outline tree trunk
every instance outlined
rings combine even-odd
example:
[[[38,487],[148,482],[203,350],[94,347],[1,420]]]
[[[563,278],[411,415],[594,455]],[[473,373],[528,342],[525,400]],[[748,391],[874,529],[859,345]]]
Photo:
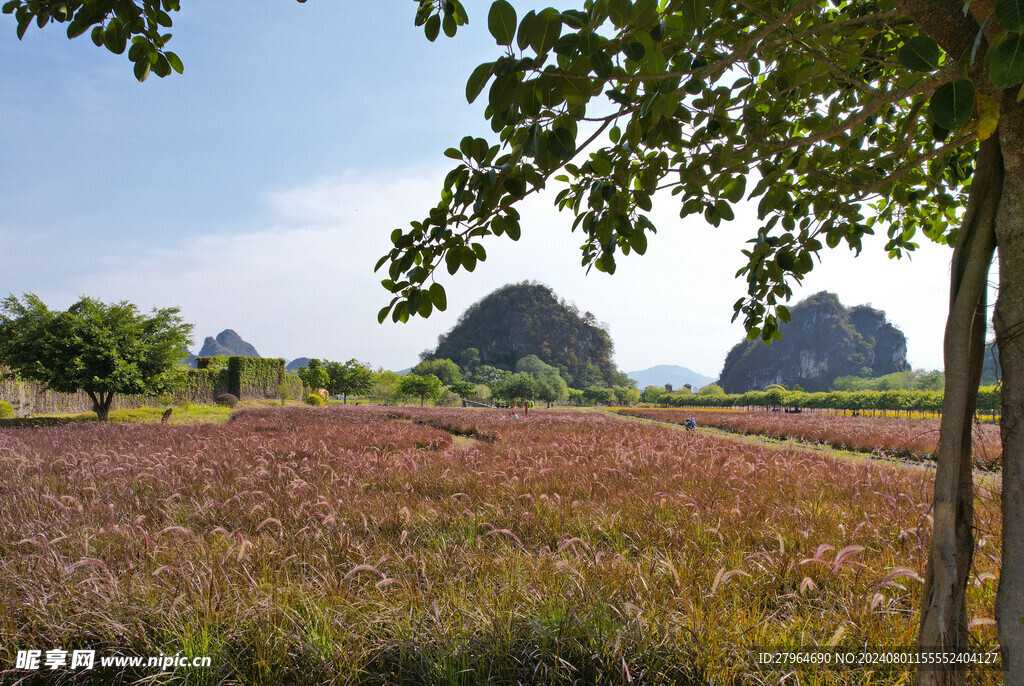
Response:
[[[1015,102],[1016,89],[1010,89],[1002,101],[999,128],[1000,142],[1004,152],[1005,180],[997,220],[1000,284],[994,316],[994,324],[1002,372],[1002,410],[1001,423],[1003,480],[1002,485],[1002,550],[1001,569],[996,608],[1005,684],[1010,685],[1024,684],[1024,551],[1024,104]]]
[[[995,219],[1002,188],[1003,170],[999,139],[994,135],[981,144],[967,208],[954,250],[951,269],[950,306],[944,341],[945,386],[933,507],[933,533],[923,589],[919,646],[923,649],[949,651],[969,648],[966,614],[965,594],[974,551],[973,526],[973,469],[971,452],[972,424],[983,360],[987,316],[986,301],[987,279],[995,247]],[[964,683],[966,673],[962,670],[920,670],[917,684],[931,686]]]
[[[102,392],[97,393],[92,391],[86,391],[93,404],[93,410],[97,415],[98,421],[103,422],[108,421],[109,410],[112,402],[113,396],[112,392],[105,394]]]

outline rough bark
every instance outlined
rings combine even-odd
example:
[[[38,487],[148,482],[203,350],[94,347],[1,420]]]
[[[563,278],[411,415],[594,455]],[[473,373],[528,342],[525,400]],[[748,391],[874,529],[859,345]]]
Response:
[[[954,250],[951,271],[950,304],[944,342],[945,388],[933,508],[933,533],[923,592],[919,644],[922,649],[963,650],[969,648],[965,596],[974,549],[973,528],[974,487],[971,449],[972,425],[983,360],[987,318],[986,297],[988,274],[995,248],[995,220],[1002,189],[1003,170],[999,139],[994,135],[981,145],[967,209]],[[950,670],[922,670],[918,677],[918,684],[928,686],[964,683],[965,672]]]
[[[1003,448],[1002,533],[1002,558],[996,610],[1004,671],[1004,683],[1008,685],[1024,685],[1024,547],[1024,104],[1015,102],[1015,91],[1003,98],[999,129],[1000,141],[1004,152],[1005,182],[997,218],[997,236],[1000,274],[999,293],[993,319],[1002,369],[1002,401],[1001,432]]]

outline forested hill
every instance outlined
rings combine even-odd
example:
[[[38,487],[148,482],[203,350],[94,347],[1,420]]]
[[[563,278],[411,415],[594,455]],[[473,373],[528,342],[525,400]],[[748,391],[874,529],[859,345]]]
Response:
[[[907,345],[904,334],[886,320],[885,313],[865,305],[845,308],[836,295],[828,292],[820,292],[791,307],[791,322],[782,325],[782,338],[767,346],[759,339],[741,341],[728,353],[719,382],[728,393],[741,393],[751,390],[759,390],[770,384],[798,385],[805,391],[827,391],[836,377],[850,375],[875,377],[911,369],[906,360]]]
[[[544,362],[557,368],[570,387],[581,388],[592,385],[628,385],[628,379],[612,362],[613,346],[610,336],[589,311],[581,315],[576,307],[562,300],[549,288],[537,283],[523,282],[505,286],[488,295],[467,309],[453,328],[445,335],[440,336],[436,350],[427,354],[426,359],[451,359],[465,368],[477,364],[489,365],[500,369],[514,370],[517,361],[528,355],[536,355]]]

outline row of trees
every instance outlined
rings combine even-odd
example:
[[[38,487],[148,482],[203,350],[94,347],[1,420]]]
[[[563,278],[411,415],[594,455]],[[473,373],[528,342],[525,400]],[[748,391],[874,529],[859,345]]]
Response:
[[[642,395],[643,401],[665,406],[680,407],[727,408],[738,407],[772,407],[825,409],[849,411],[877,410],[882,411],[937,413],[942,411],[944,396],[943,391],[908,391],[904,390],[807,392],[781,390],[749,391],[743,394],[707,393],[690,394],[677,392],[647,393],[656,387],[649,387]],[[998,414],[1001,410],[1001,392],[999,387],[981,387],[978,392],[977,411],[984,414]]]
[[[370,368],[355,359],[351,359],[343,363],[314,358],[309,361],[307,365],[299,369],[297,373],[306,388],[312,391],[319,389],[325,389],[332,395],[341,395],[346,404],[349,395],[364,395],[370,392],[374,384],[373,373]]]
[[[631,385],[606,386],[602,385],[590,385],[584,388],[570,388],[558,367],[546,363],[535,355],[528,355],[518,360],[513,372],[480,363],[474,349],[469,349],[463,357],[463,366],[449,359],[430,359],[422,361],[412,370],[412,374],[436,376],[442,384],[460,397],[490,399],[516,404],[526,401],[545,402],[549,407],[555,403],[567,402],[578,405],[628,405],[640,400],[640,392]]]

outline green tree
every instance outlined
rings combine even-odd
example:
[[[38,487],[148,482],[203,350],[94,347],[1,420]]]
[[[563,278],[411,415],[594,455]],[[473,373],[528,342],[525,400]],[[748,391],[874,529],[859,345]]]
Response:
[[[99,420],[106,421],[114,398],[117,394],[156,395],[171,391],[184,381],[184,369],[181,363],[187,352],[193,325],[182,322],[177,308],[156,309],[149,315],[140,313],[133,304],[126,302],[108,304],[85,296],[65,311],[51,311],[35,294],[25,294],[21,300],[12,295],[0,302],[0,362],[21,376],[39,381],[54,391],[72,393],[81,390],[88,395]]]
[[[515,369],[516,372],[524,372],[529,374],[536,379],[542,376],[555,375],[559,373],[557,368],[542,361],[538,356],[532,354],[521,358],[516,362]]]
[[[464,350],[459,356],[459,362],[465,378],[471,378],[475,370],[482,362],[479,350],[473,346]]]
[[[564,400],[567,396],[568,385],[562,377],[557,368],[544,362],[535,355],[527,355],[519,360],[516,364],[516,372],[528,374],[534,381],[534,398],[546,402],[549,408],[553,402]]]
[[[612,389],[616,402],[621,405],[631,405],[639,400],[640,396],[640,392],[635,388],[627,386],[614,386]]]
[[[330,377],[319,358],[311,358],[305,367],[298,368],[297,373],[306,388],[311,392],[320,389],[326,389],[330,384]]]
[[[463,399],[472,398],[476,396],[477,392],[477,385],[468,381],[458,381],[448,386],[450,390]]]
[[[714,384],[710,384],[700,388],[697,395],[704,396],[713,396],[720,397],[725,395],[725,391],[720,385]]]
[[[438,377],[443,385],[449,386],[463,380],[462,372],[458,364],[449,359],[429,359],[419,362],[412,370],[413,373],[421,376],[432,374]]]
[[[666,394],[664,388],[659,386],[649,385],[641,392],[641,400],[646,403],[657,403],[661,397]]]
[[[509,372],[489,365],[481,365],[476,368],[473,376],[472,381],[489,385],[502,382]]]
[[[442,385],[438,377],[432,374],[421,376],[410,373],[403,378],[399,386],[399,392],[404,396],[410,396],[419,397],[422,405],[424,405],[427,399],[435,399],[440,396],[442,389]]]
[[[552,403],[565,400],[568,396],[568,387],[564,379],[559,374],[543,376],[535,380],[537,389],[537,393],[536,398],[546,403],[549,408]]]
[[[370,393],[376,400],[383,401],[397,400],[399,396],[399,388],[404,377],[396,372],[389,370],[381,369],[372,372],[372,386]]]
[[[499,398],[507,401],[511,404],[517,404],[523,401],[533,400],[537,396],[538,390],[537,383],[532,376],[524,372],[510,374],[495,390],[494,395]]]
[[[589,405],[610,405],[614,403],[615,397],[613,390],[605,387],[590,386],[582,390],[582,400]]]
[[[355,359],[351,359],[345,363],[333,362],[326,362],[323,367],[328,376],[328,384],[326,388],[333,394],[339,394],[343,396],[343,402],[347,404],[347,395],[364,395],[370,392],[373,387],[373,373],[369,368]]]

